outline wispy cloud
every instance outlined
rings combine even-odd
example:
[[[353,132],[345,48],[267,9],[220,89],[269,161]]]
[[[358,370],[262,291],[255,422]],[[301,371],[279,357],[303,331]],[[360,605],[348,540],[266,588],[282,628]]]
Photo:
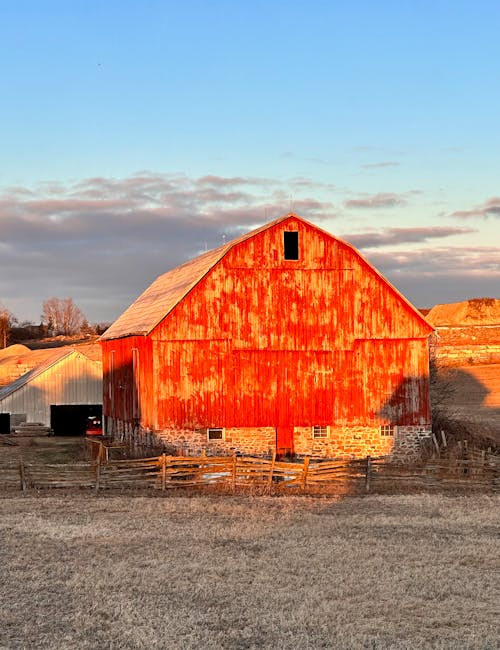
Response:
[[[379,162],[362,164],[361,167],[365,169],[372,169],[396,167],[400,166],[400,163],[395,161],[383,161]]]
[[[494,217],[500,217],[500,197],[492,197],[481,204],[471,209],[455,211],[452,216],[464,218],[483,217],[493,216]]]
[[[415,243],[444,238],[457,235],[470,234],[478,231],[472,228],[446,227],[421,227],[419,228],[389,228],[376,231],[352,234],[343,236],[344,239],[359,248],[376,248],[397,245],[405,243]]]
[[[350,209],[366,209],[389,208],[404,205],[407,203],[407,199],[401,194],[391,193],[385,192],[387,193],[379,193],[345,201],[344,206]]]
[[[418,273],[420,277],[435,277],[439,275],[455,276],[462,275],[473,277],[478,276],[484,277],[488,275],[500,278],[500,247],[493,246],[487,247],[483,246],[474,248],[458,247],[433,247],[431,255],[428,248],[423,248],[416,251],[374,252],[370,254],[370,261],[378,267],[388,272]]]

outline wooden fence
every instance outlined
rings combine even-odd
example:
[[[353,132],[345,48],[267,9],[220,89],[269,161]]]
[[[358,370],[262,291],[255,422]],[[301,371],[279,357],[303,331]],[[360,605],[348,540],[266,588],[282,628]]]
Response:
[[[23,490],[50,488],[91,488],[95,490],[145,488],[163,491],[171,489],[212,487],[232,491],[249,488],[271,493],[288,492],[330,492],[339,494],[455,490],[480,490],[490,492],[500,492],[500,457],[493,455],[466,459],[436,458],[421,465],[405,465],[390,463],[381,458],[367,458],[360,460],[324,460],[305,458],[301,463],[240,456],[221,456],[179,457],[163,455],[140,459],[110,460],[104,456],[88,462],[70,464],[46,465],[20,462],[16,464],[0,464],[0,488],[15,488]]]

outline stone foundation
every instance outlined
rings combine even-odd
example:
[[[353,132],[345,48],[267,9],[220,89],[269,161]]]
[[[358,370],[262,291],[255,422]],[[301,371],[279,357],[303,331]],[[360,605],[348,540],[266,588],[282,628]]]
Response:
[[[295,453],[301,455],[309,455],[314,457],[333,458],[362,458],[368,456],[375,456],[390,455],[393,449],[395,438],[391,436],[380,437],[379,427],[328,427],[328,436],[324,438],[313,438],[312,427],[295,428],[294,433]]]
[[[192,430],[182,429],[175,430],[173,429],[161,431],[156,434],[165,447],[173,449],[178,453],[189,455],[199,455],[204,449],[208,455],[230,455],[234,453],[262,456],[271,455],[275,449],[276,431],[271,427],[264,427],[260,428],[223,428],[223,438],[219,440],[208,440],[207,429]]]
[[[206,428],[195,429],[171,428],[156,432],[135,427],[130,424],[106,418],[106,434],[137,447],[162,446],[168,454],[198,456],[204,449],[208,455],[230,455],[234,453],[245,455],[270,456],[276,449],[276,429],[272,427],[246,428],[223,428],[223,437],[219,440],[209,440]],[[382,435],[380,426],[362,427],[328,427],[328,435],[324,438],[313,438],[312,427],[294,427],[294,450],[296,455],[324,458],[354,459],[358,458],[386,456],[396,459],[411,458],[418,454],[424,442],[431,439],[431,425],[419,425],[417,426],[394,426],[394,435]]]
[[[432,435],[431,425],[398,426],[392,456],[395,458],[411,458],[418,454],[424,445],[431,439]]]
[[[380,426],[364,427],[328,427],[328,436],[324,438],[313,438],[312,427],[295,428],[294,438],[296,454],[327,458],[343,458],[354,459],[369,456],[375,457],[386,456],[393,458],[411,457],[416,455],[420,451],[423,441],[431,438],[431,426],[394,426],[394,435],[382,435]]]

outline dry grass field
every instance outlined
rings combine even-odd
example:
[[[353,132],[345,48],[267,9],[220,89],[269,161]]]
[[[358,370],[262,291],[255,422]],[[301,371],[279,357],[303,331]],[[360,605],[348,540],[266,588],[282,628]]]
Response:
[[[0,450],[1,458],[6,462],[17,462],[22,458],[26,463],[45,464],[43,463],[58,464],[72,463],[87,460],[90,456],[85,444],[85,438],[81,436],[58,436],[22,437],[8,436],[9,440],[14,443],[10,445],[2,444],[6,437],[0,436]]]
[[[350,499],[192,496],[158,498],[125,495],[101,496],[77,493],[0,497],[0,552],[2,559],[0,629],[0,648],[115,649],[180,648],[184,649],[331,648],[408,649],[416,648],[499,649],[500,555],[500,496],[447,497],[436,495],[384,496]]]

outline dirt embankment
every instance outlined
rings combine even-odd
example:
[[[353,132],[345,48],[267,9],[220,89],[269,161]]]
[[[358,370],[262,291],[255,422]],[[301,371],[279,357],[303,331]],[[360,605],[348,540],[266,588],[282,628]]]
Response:
[[[429,322],[436,328],[431,338],[431,348],[437,360],[442,363],[455,366],[500,363],[500,300],[489,298],[479,298],[462,302],[445,305],[437,305],[430,310],[426,317]]]
[[[429,322],[436,327],[451,326],[458,326],[462,327],[469,326],[500,326],[500,299],[490,298],[477,298],[457,303],[443,304],[436,305],[427,313],[426,317]]]

